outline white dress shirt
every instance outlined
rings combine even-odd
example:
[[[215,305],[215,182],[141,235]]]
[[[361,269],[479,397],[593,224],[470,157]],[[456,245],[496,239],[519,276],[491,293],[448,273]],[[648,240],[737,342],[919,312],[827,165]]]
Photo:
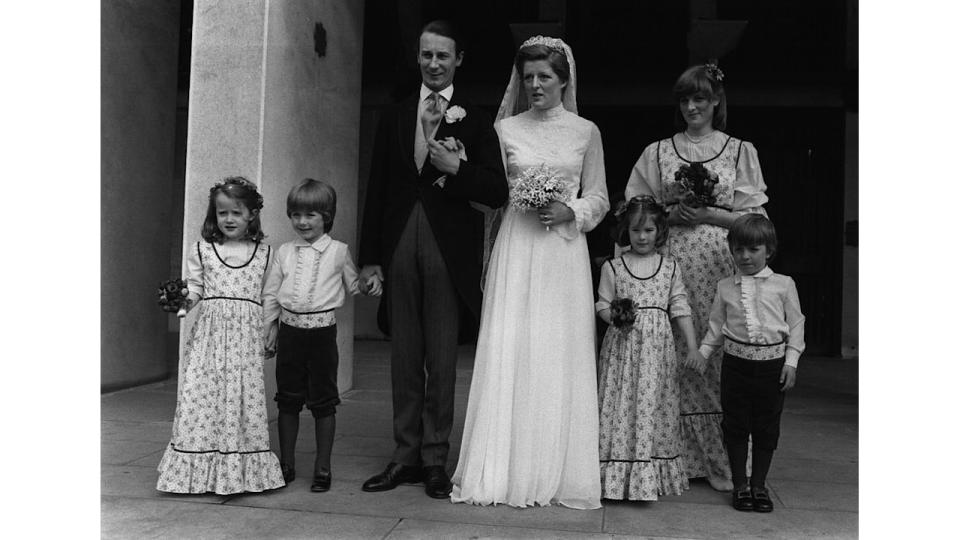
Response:
[[[281,308],[296,313],[312,313],[332,310],[343,305],[347,291],[352,295],[359,293],[359,281],[358,272],[347,245],[324,235],[312,244],[300,239],[282,244],[277,251],[267,276],[263,294],[264,322],[271,323],[280,316]]]
[[[710,314],[708,332],[701,342],[700,353],[706,358],[716,349],[723,345],[724,336],[746,344],[769,345],[786,342],[785,365],[796,367],[800,356],[804,349],[804,316],[801,312],[796,286],[791,277],[774,273],[768,266],[752,276],[735,275],[719,281]]]

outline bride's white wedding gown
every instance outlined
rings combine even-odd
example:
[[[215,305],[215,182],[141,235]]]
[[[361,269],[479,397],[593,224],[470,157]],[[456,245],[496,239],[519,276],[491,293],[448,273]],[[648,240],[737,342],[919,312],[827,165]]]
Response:
[[[593,123],[559,107],[545,111],[533,110],[502,120],[498,127],[511,189],[522,170],[544,164],[560,173],[573,200],[567,204],[574,210],[576,220],[546,230],[535,211],[520,212],[507,208],[492,251],[484,289],[481,325],[458,465],[453,480],[452,501],[480,504],[507,504],[519,507],[557,503],[573,508],[588,509],[600,507],[600,493],[594,300],[585,233],[595,227],[609,209],[600,132]]]

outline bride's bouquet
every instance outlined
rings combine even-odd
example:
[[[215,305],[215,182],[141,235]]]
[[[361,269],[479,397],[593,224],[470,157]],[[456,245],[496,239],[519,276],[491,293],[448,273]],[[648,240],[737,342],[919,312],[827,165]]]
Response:
[[[637,307],[634,301],[629,298],[616,298],[610,304],[610,311],[611,321],[614,326],[618,328],[629,327],[635,322],[637,314]]]
[[[561,176],[555,171],[542,164],[538,166],[527,168],[519,177],[510,194],[510,203],[512,207],[521,212],[542,208],[553,201],[568,202],[569,196],[564,187]]]
[[[175,312],[179,318],[184,318],[187,313],[189,291],[185,282],[180,278],[176,278],[160,283],[158,290],[158,303],[163,311],[172,313]]]
[[[674,175],[675,182],[670,184],[667,189],[671,199],[677,200],[689,206],[696,207],[715,205],[723,190],[723,186],[719,189],[715,188],[719,182],[718,175],[704,167],[702,163],[682,164]]]

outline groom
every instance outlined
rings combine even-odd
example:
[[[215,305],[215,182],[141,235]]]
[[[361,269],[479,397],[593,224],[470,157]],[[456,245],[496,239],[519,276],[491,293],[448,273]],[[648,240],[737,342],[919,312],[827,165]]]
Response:
[[[373,290],[385,287],[378,320],[391,338],[391,372],[395,450],[385,470],[363,483],[363,491],[386,491],[402,483],[425,483],[426,494],[435,498],[447,498],[452,488],[446,468],[453,417],[458,335],[470,334],[478,323],[481,303],[480,282],[484,217],[470,206],[470,200],[497,208],[506,202],[508,191],[497,137],[488,114],[454,94],[453,78],[463,59],[462,44],[450,22],[435,20],[424,27],[419,37],[418,61],[423,82],[418,92],[383,114],[377,134],[362,227],[359,254],[362,287]]]

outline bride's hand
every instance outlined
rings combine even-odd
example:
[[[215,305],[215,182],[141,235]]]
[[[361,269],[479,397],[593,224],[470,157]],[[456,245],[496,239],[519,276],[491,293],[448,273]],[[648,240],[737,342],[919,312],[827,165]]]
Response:
[[[575,219],[575,215],[572,209],[565,204],[558,201],[553,201],[538,210],[538,215],[541,223],[547,227],[560,225],[564,223]]]

